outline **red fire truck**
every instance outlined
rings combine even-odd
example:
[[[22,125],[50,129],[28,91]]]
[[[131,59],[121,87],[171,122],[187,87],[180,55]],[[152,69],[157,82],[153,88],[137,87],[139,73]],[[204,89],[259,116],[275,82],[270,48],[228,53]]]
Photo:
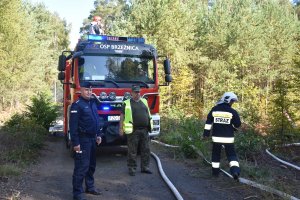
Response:
[[[121,138],[118,133],[119,127],[120,114],[123,101],[131,97],[130,93],[132,85],[140,85],[141,89],[141,96],[147,99],[154,125],[152,132],[150,134],[150,138],[159,135],[160,131],[159,100],[160,102],[159,91],[159,86],[158,73],[158,61],[159,57],[156,50],[153,46],[146,44],[144,38],[130,37],[123,37],[103,35],[87,35],[85,39],[80,39],[74,51],[63,51],[59,58],[58,71],[59,69],[58,78],[63,83],[64,131],[67,147],[70,147],[69,120],[70,105],[80,97],[80,82],[89,82],[92,87],[93,96],[99,101],[98,112],[100,117],[102,132],[104,136],[103,144],[113,145],[124,144],[124,137]],[[163,86],[168,85],[172,78],[170,74],[170,61],[166,56],[164,60],[165,82]]]

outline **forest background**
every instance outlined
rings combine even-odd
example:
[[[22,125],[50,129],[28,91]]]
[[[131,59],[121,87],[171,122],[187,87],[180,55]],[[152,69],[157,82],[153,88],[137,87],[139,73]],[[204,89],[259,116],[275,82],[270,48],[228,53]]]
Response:
[[[161,133],[158,140],[180,146],[176,153],[189,157],[197,157],[193,145],[208,159],[211,154],[209,141],[200,140],[207,114],[225,91],[234,91],[240,100],[232,106],[240,113],[243,124],[235,136],[235,145],[244,177],[299,197],[299,178],[293,170],[282,171],[282,165],[278,166],[267,160],[264,151],[268,149],[291,163],[300,163],[299,151],[295,148],[281,148],[282,144],[300,142],[300,107],[299,103],[300,73],[300,5],[295,0],[293,4],[288,0],[94,0],[94,8],[83,22],[80,31],[83,38],[94,15],[100,15],[104,20],[106,34],[111,35],[145,37],[146,43],[154,45],[160,55],[167,56],[171,59],[173,82],[167,87],[160,87],[160,97]],[[33,4],[25,0],[0,0],[0,166],[0,176],[21,174],[23,165],[37,158],[37,154],[48,134],[49,122],[57,117],[57,108],[49,100],[56,102],[62,107],[62,85],[57,79],[57,70],[58,58],[62,51],[68,49],[70,43],[69,34],[71,28],[69,24],[55,13],[51,13],[43,4]],[[159,65],[160,83],[164,82],[163,66],[160,60]]]
[[[81,30],[81,34],[85,34],[93,15],[99,15],[104,19],[106,34],[115,35],[144,37],[147,43],[152,44],[158,49],[159,54],[169,56],[171,60],[173,81],[169,87],[161,87],[161,113],[171,118],[190,117],[198,119],[204,119],[211,108],[225,91],[233,91],[239,96],[239,103],[234,105],[241,115],[244,125],[248,128],[252,128],[261,134],[277,133],[300,136],[297,126],[300,120],[299,95],[300,58],[299,54],[300,44],[299,7],[286,0],[219,0],[215,1],[193,0],[98,0],[94,2],[95,7],[83,22]],[[0,0],[0,119],[2,123],[12,114],[20,110],[30,102],[30,98],[38,93],[45,92],[51,95],[57,88],[57,65],[59,53],[68,48],[70,42],[68,36],[70,29],[69,25],[56,14],[49,12],[43,4],[32,4],[26,1],[16,0]]]

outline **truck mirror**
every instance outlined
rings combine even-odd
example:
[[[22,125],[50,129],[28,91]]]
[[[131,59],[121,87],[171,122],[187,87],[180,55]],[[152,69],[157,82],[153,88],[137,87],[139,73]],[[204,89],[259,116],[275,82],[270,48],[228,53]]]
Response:
[[[65,72],[64,71],[60,71],[58,74],[58,80],[63,81],[65,78]]]
[[[170,60],[167,58],[168,59],[164,60],[164,68],[165,74],[171,74],[171,69]]]
[[[170,74],[166,74],[165,77],[165,82],[170,83],[168,82],[172,82],[172,76]]]
[[[58,70],[61,71],[65,71],[66,65],[66,56],[64,55],[60,55],[59,57]]]

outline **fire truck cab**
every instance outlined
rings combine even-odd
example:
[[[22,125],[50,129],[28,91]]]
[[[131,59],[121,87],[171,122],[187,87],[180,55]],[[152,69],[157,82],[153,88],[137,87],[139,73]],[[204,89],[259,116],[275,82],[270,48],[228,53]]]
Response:
[[[159,99],[159,88],[158,71],[158,58],[157,51],[153,46],[146,44],[144,38],[111,36],[103,35],[87,35],[85,39],[80,39],[74,51],[63,51],[59,58],[58,71],[59,69],[58,78],[63,83],[64,131],[67,147],[70,147],[69,120],[70,105],[80,97],[80,83],[85,82],[89,82],[92,87],[93,97],[97,99],[98,103],[98,113],[100,117],[101,129],[103,136],[103,145],[111,145],[126,144],[126,137],[119,137],[119,122],[122,105],[124,100],[131,98],[130,94],[132,85],[139,85],[141,88],[141,96],[147,99],[154,125],[152,132],[149,133],[150,137],[158,136],[160,132]],[[170,62],[166,57],[164,61],[165,81],[164,86],[169,84],[172,80]]]

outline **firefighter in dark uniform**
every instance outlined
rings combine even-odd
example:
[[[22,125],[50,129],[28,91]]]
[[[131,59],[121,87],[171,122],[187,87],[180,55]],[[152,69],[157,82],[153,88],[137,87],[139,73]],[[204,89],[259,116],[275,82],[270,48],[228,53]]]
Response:
[[[132,98],[125,101],[123,105],[122,110],[120,121],[120,128],[119,132],[122,137],[124,133],[127,135],[128,155],[127,163],[129,171],[129,175],[134,176],[136,171],[137,165],[136,160],[138,147],[140,144],[141,160],[141,173],[152,174],[149,168],[150,160],[150,140],[148,132],[151,132],[153,126],[153,122],[151,116],[147,101],[146,99],[140,97],[140,86],[136,85],[132,85]]]
[[[79,99],[71,105],[70,114],[70,122],[69,122],[72,145],[74,152],[74,158],[73,187],[73,200],[85,200],[84,192],[82,185],[85,180],[85,193],[89,194],[98,195],[102,194],[94,186],[94,179],[93,175],[95,171],[96,165],[96,143],[99,145],[102,141],[100,133],[100,125],[99,116],[97,110],[96,100],[91,98],[92,91],[88,82],[83,82],[80,89],[81,95]]]
[[[204,129],[203,138],[205,139],[209,137],[211,132],[212,134],[212,176],[218,176],[220,171],[220,158],[222,146],[224,146],[227,158],[229,162],[230,169],[231,175],[232,173],[233,178],[237,180],[240,174],[239,162],[235,151],[234,144],[234,132],[236,128],[240,127],[241,123],[239,115],[236,110],[231,107],[234,102],[238,101],[237,96],[232,92],[225,92],[219,102],[217,102],[217,105],[212,108],[207,117],[207,120]]]

